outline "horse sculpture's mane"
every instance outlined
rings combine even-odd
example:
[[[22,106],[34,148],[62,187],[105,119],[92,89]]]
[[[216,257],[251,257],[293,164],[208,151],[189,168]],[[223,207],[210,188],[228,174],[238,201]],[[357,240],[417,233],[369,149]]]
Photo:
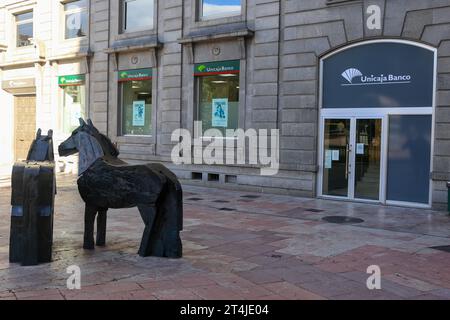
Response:
[[[79,131],[75,136],[75,143],[79,152],[79,167],[78,174],[80,175],[86,171],[96,160],[104,156],[104,153],[100,144],[95,137],[83,131]]]
[[[118,165],[125,164],[122,160],[118,159],[119,152],[117,148],[107,136],[103,134],[95,127],[89,118],[86,123],[82,123],[76,135],[75,142],[77,144],[77,148],[79,152],[79,176],[83,173],[99,158],[103,157],[106,162]]]
[[[116,158],[118,157],[120,153],[116,147],[112,142],[107,136],[103,134],[95,127],[90,119],[87,119],[87,124],[83,126],[83,130],[95,137],[102,147],[105,156],[110,156]]]

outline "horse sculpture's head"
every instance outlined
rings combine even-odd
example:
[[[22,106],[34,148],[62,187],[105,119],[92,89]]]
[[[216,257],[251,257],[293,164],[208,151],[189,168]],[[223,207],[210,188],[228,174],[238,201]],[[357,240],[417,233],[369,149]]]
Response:
[[[116,147],[107,136],[99,132],[99,130],[95,127],[89,118],[86,123],[81,117],[80,120],[80,126],[73,131],[70,137],[60,144],[58,149],[59,155],[63,157],[72,155],[80,151],[77,146],[77,139],[79,139],[80,133],[89,135],[97,140],[101,147],[105,155],[117,158],[120,153]]]
[[[70,137],[60,144],[58,148],[59,155],[63,157],[77,153],[79,153],[79,174],[82,174],[86,170],[99,158],[105,156],[105,149],[109,150],[109,146],[101,142],[102,136],[106,138],[113,147],[111,142],[95,128],[89,119],[87,124],[83,119],[80,118],[80,126],[73,131]]]
[[[64,157],[72,155],[78,152],[79,152],[78,146],[77,143],[78,134],[81,132],[86,132],[87,123],[81,118],[79,119],[80,123],[80,126],[73,131],[70,137],[60,144],[58,148],[58,152],[61,157]]]
[[[33,141],[31,145],[28,153],[27,160],[36,161],[54,161],[53,140],[53,131],[49,129],[47,136],[42,135],[41,129],[38,129],[35,140]]]

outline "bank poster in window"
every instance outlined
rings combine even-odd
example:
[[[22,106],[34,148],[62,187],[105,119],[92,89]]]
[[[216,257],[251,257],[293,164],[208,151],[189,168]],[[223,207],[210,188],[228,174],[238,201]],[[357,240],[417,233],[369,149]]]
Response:
[[[215,127],[228,127],[228,99],[213,99],[212,102],[212,126]]]
[[[132,125],[135,126],[144,126],[145,124],[145,101],[133,101],[133,120]]]

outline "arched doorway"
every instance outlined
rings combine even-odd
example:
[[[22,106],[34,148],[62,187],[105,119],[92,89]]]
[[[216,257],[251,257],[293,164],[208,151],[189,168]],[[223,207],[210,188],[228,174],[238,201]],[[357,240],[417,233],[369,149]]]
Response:
[[[431,180],[433,140],[433,132],[436,77],[436,49],[409,41],[384,39],[363,42],[348,46],[325,56],[321,60],[319,156],[318,195],[322,197],[421,207],[431,207]]]

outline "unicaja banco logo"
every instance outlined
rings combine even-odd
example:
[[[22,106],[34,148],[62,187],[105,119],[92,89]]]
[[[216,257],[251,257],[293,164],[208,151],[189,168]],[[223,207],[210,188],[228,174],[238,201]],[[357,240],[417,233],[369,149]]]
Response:
[[[208,68],[204,65],[201,65],[198,67],[198,71],[202,72],[206,70],[204,69]]]
[[[353,83],[353,79],[356,77],[360,76],[362,77],[363,75],[358,69],[354,68],[350,68],[348,69],[342,73],[342,76],[351,84]]]
[[[340,85],[344,86],[354,86],[377,85],[381,85],[404,84],[410,84],[412,81],[412,76],[408,74],[398,75],[392,74],[368,75],[364,75],[359,69],[355,68],[350,68],[346,70],[340,75],[348,82]]]

